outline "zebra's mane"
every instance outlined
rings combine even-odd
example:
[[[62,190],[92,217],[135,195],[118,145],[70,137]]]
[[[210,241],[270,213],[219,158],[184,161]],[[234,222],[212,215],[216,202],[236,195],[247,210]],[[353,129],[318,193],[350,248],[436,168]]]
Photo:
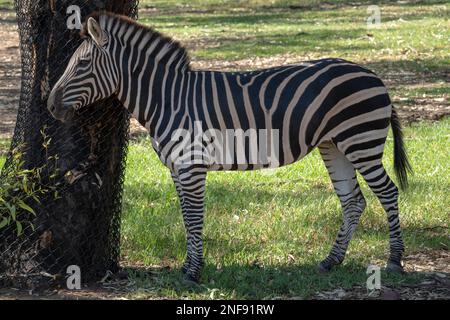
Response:
[[[91,17],[100,23],[100,17],[105,16],[109,19],[116,19],[125,24],[130,25],[130,27],[134,27],[136,31],[140,29],[144,30],[146,32],[150,33],[157,38],[163,43],[169,44],[173,48],[179,52],[177,58],[177,62],[181,62],[180,65],[183,68],[190,69],[190,58],[186,49],[180,42],[157,31],[151,27],[141,24],[131,18],[127,16],[115,14],[110,12],[101,11],[93,13],[88,17],[83,25],[80,33],[81,37],[87,37],[87,31],[86,24],[87,20]]]

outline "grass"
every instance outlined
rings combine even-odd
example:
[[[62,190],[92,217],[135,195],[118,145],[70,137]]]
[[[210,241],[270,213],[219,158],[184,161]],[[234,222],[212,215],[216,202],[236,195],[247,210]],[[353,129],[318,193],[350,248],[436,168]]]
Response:
[[[0,0],[0,8],[4,8],[10,10],[8,9],[13,9],[14,5],[14,1],[12,0]]]
[[[177,197],[168,171],[159,162],[151,148],[148,138],[132,143],[129,153],[124,195],[123,238],[123,253],[127,263],[168,268],[154,269],[157,275],[150,276],[141,269],[131,271],[141,291],[132,294],[133,297],[169,297],[210,298],[213,293],[215,298],[277,298],[308,297],[316,291],[365,283],[365,271],[369,263],[382,261],[387,257],[388,235],[385,213],[364,182],[359,179],[369,204],[351,244],[345,264],[326,277],[315,271],[316,264],[325,257],[333,242],[341,221],[340,206],[317,150],[298,163],[268,173],[263,171],[222,173],[210,173],[207,182],[205,235],[206,266],[203,275],[203,285],[195,290],[189,290],[180,284],[181,275],[178,269],[182,264],[185,252],[184,229]],[[407,255],[423,249],[448,248],[450,244],[448,208],[450,204],[447,193],[450,186],[450,169],[447,150],[450,139],[450,117],[441,122],[415,124],[405,130],[408,151],[415,171],[409,190],[401,193],[400,203],[402,224]],[[395,277],[383,274],[383,283],[417,282],[418,275]],[[389,138],[385,162],[392,176],[392,142]],[[435,225],[444,228],[434,230]]]
[[[450,95],[450,87],[446,85],[446,76],[450,69],[450,27],[448,5],[443,1],[414,1],[403,3],[384,1],[360,1],[358,6],[349,1],[328,1],[326,6],[317,1],[229,1],[213,0],[182,1],[142,1],[141,6],[140,22],[154,26],[158,30],[183,42],[189,50],[193,59],[200,67],[211,60],[210,65],[220,65],[220,61],[235,61],[229,69],[255,69],[255,58],[270,60],[275,64],[282,64],[287,57],[297,61],[327,57],[339,57],[363,64],[380,74],[387,84],[394,96],[416,98],[417,87],[432,87],[429,98],[438,98]],[[381,8],[381,25],[375,28],[367,29],[367,5],[378,3]],[[149,7],[153,10],[144,10]]]
[[[10,140],[8,139],[0,139],[0,171],[6,159],[6,155],[9,149],[10,144]]]
[[[381,24],[378,28],[367,30],[366,20],[368,16],[366,5],[356,6],[346,6],[337,10],[335,8],[319,10],[283,10],[276,6],[272,6],[261,8],[257,6],[236,6],[218,7],[201,13],[188,11],[177,12],[175,16],[155,5],[159,9],[155,13],[142,11],[140,21],[153,26],[169,35],[181,40],[193,47],[192,55],[197,58],[231,60],[291,53],[312,58],[334,55],[355,60],[386,60],[395,61],[424,60],[432,65],[426,56],[433,57],[437,66],[441,60],[449,64],[448,39],[450,35],[448,17],[448,8],[446,4],[436,5],[406,5],[385,3],[381,5]],[[426,67],[419,64],[418,68]]]

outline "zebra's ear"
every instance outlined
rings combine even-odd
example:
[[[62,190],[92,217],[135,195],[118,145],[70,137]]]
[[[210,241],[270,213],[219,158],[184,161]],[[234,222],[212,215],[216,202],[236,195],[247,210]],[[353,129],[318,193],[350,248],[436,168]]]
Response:
[[[88,33],[94,41],[98,46],[103,46],[105,41],[105,38],[104,33],[99,24],[93,17],[90,17],[87,22],[87,29]]]

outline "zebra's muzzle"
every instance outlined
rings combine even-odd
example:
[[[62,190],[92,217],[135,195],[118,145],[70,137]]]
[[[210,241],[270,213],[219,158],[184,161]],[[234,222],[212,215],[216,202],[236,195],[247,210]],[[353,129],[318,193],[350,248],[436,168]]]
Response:
[[[49,111],[55,119],[65,122],[70,121],[74,114],[74,109],[71,107],[65,106],[63,102],[63,88],[54,88],[50,94],[47,103],[47,107]]]

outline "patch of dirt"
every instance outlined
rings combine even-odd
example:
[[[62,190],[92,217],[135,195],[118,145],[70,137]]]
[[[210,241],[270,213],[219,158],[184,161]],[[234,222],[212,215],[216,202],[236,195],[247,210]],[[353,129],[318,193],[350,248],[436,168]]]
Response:
[[[130,293],[136,292],[136,283],[129,280],[126,272],[121,271],[117,274],[107,273],[103,279],[97,283],[85,286],[80,290],[57,289],[40,292],[26,291],[13,288],[4,288],[0,289],[0,300],[127,300]],[[122,267],[127,268],[138,269],[141,274],[149,278],[157,276],[163,268],[159,267],[152,267],[132,266],[126,263]],[[139,289],[145,291],[145,289]]]
[[[15,289],[0,289],[0,300],[128,300],[125,296],[126,292],[126,284],[123,284],[118,292],[107,287],[106,288],[101,285],[93,286],[89,289],[75,290],[72,291],[68,290],[55,290],[42,294],[36,293],[31,291],[27,292]]]
[[[398,107],[399,115],[402,119],[404,123],[408,123],[426,120],[437,121],[445,117],[446,116],[450,115],[450,97],[446,95],[445,97],[438,98],[414,99],[414,104],[403,104],[401,99],[397,99],[393,98],[394,105]]]
[[[387,286],[382,285],[380,290],[376,290],[369,292],[365,286],[360,285],[356,285],[349,289],[337,288],[333,290],[317,293],[312,299],[325,300],[422,300],[433,300],[440,299],[450,300],[450,252],[446,250],[427,250],[404,257],[404,267],[406,272],[411,273],[417,273],[424,276],[420,283],[411,285]],[[377,262],[376,265],[382,265],[382,262]]]

